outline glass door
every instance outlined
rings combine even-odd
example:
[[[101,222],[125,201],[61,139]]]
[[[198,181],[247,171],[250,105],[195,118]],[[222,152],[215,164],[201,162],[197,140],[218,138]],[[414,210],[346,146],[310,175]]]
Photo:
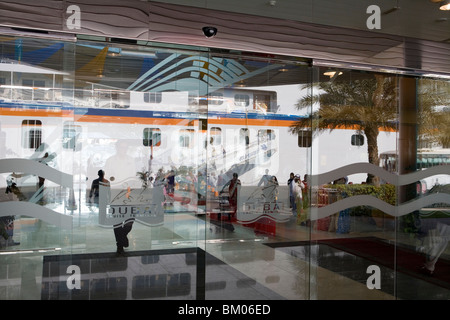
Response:
[[[222,299],[228,297],[235,299],[274,299],[285,298],[304,299],[308,297],[308,277],[307,256],[300,260],[293,259],[289,251],[285,251],[287,242],[310,240],[310,234],[307,204],[308,192],[306,184],[300,184],[311,171],[311,144],[301,139],[299,134],[291,130],[298,119],[307,116],[311,110],[299,111],[296,105],[300,99],[310,94],[310,68],[305,61],[285,60],[263,55],[241,54],[217,54],[212,52],[209,58],[208,73],[208,90],[202,98],[208,101],[207,126],[205,141],[207,152],[207,190],[206,205],[207,210],[206,253],[216,259],[206,259],[206,287],[214,288],[206,291],[206,299]],[[301,276],[294,279],[286,274],[280,275],[277,264],[280,260],[287,265],[288,271]],[[306,127],[302,134],[310,137],[311,130]],[[296,188],[291,184],[291,172],[295,177]],[[294,191],[298,193],[298,198],[290,197]]]

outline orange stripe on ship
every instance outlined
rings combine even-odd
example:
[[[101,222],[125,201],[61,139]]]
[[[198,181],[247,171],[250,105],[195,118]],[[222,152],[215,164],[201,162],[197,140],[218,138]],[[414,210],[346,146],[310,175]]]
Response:
[[[192,119],[178,119],[156,118],[134,117],[127,117],[105,116],[81,115],[75,115],[74,120],[78,122],[104,123],[115,123],[134,124],[138,123],[139,124],[148,124],[171,125],[185,125],[187,126]]]
[[[0,110],[0,116],[42,117],[68,117],[80,122],[103,123],[143,124],[174,125],[182,125],[187,126],[191,125],[192,119],[162,118],[129,117],[109,116],[79,115],[74,115],[73,110],[54,110],[26,109],[4,108]],[[280,127],[289,127],[295,123],[295,121],[285,120],[256,119],[234,118],[227,118],[208,118],[208,124],[224,125],[255,126]],[[349,129],[354,130],[358,129],[358,126],[353,125],[351,126],[341,126],[337,129]],[[396,131],[388,128],[382,128],[381,131],[387,131],[394,132]]]
[[[227,118],[217,119],[213,118],[215,119],[208,119],[208,123],[211,124],[235,125],[246,126],[244,125],[257,126],[265,126],[288,127],[295,123],[294,121],[282,120],[257,119],[246,119],[238,118],[240,119],[232,118]]]

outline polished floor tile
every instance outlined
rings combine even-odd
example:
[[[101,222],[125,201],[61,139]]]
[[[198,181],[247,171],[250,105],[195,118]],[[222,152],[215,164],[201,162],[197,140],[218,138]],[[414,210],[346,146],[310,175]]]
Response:
[[[99,226],[95,212],[75,217],[73,230],[62,230],[33,219],[22,217],[16,221],[14,240],[20,244],[8,245],[4,242],[0,254],[0,299],[174,299],[247,300],[295,300],[366,299],[370,300],[411,299],[450,299],[450,289],[426,280],[422,277],[395,271],[381,265],[381,290],[370,290],[367,286],[367,266],[374,262],[367,258],[343,251],[319,242],[320,240],[370,236],[390,241],[397,240],[393,230],[363,226],[354,227],[352,232],[346,234],[324,231],[292,223],[277,225],[276,234],[267,234],[233,222],[233,229],[228,222],[217,223],[206,217],[188,213],[166,214],[164,224],[155,228],[135,223],[129,237],[129,245],[124,256],[117,257],[113,229]],[[84,289],[77,292],[67,290],[68,264],[82,265],[81,280]],[[198,263],[197,250],[204,252],[204,263]],[[441,258],[448,260],[448,248]],[[406,237],[405,244],[412,241]]]

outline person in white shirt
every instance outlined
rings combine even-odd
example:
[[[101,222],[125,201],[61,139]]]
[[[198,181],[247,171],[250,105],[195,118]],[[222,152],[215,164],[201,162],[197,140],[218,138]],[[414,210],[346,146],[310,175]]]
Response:
[[[292,196],[294,200],[293,208],[292,209],[293,215],[298,217],[300,214],[303,208],[302,199],[302,189],[305,187],[301,179],[299,174],[295,175],[294,179],[291,183],[290,187],[291,187]]]
[[[118,140],[116,143],[116,154],[107,159],[105,165],[105,172],[107,173],[112,186],[119,185],[123,188],[129,187],[139,187],[140,185],[139,179],[137,177],[137,171],[134,159],[128,154],[128,143],[123,140]]]

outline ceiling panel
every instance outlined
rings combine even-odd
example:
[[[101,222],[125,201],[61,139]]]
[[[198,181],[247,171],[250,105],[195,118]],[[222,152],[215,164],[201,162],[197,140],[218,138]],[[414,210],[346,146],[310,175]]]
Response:
[[[440,11],[437,4],[429,0],[307,0],[226,0],[205,0],[201,1],[187,0],[163,0],[150,2],[158,2],[185,5],[203,8],[277,18],[335,26],[367,31],[366,22],[370,15],[366,13],[368,6],[373,5],[379,6],[381,11],[381,29],[371,31],[381,33],[437,41],[445,41],[450,42],[450,11]]]

